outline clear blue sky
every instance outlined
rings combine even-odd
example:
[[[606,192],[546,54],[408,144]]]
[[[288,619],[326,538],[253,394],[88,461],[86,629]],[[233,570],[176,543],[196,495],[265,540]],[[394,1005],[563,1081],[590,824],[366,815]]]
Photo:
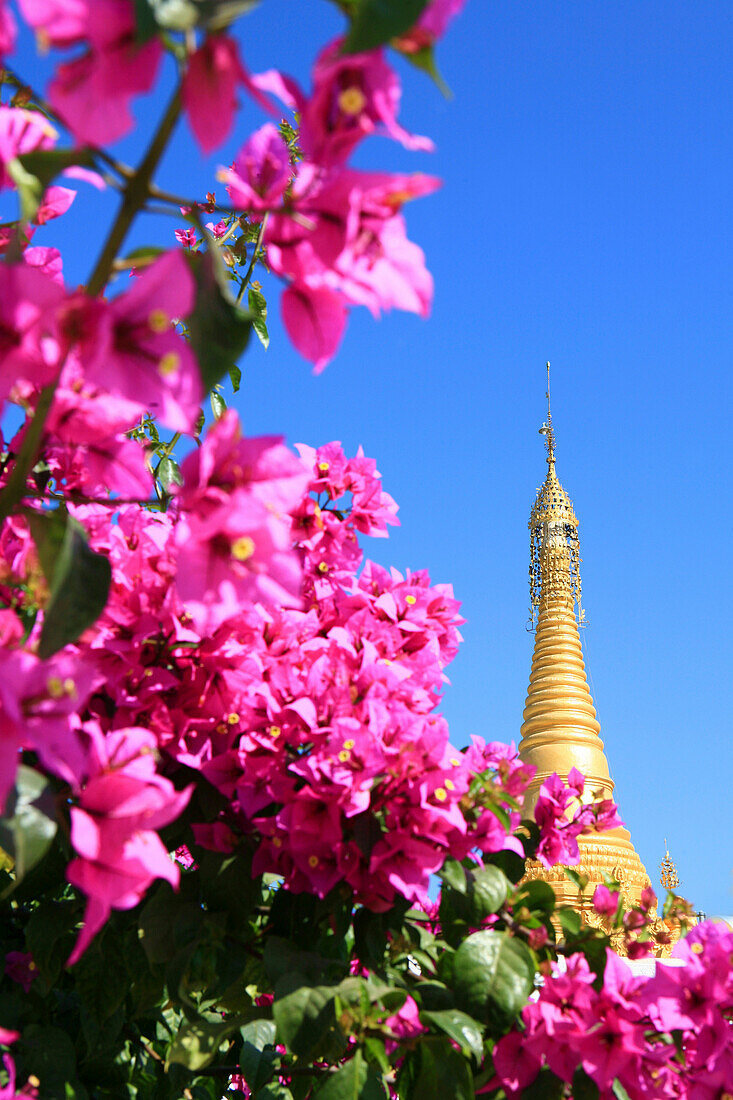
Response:
[[[468,622],[443,705],[458,745],[475,732],[489,739],[518,739],[533,642],[527,631],[528,512],[546,469],[539,427],[544,417],[545,359],[551,359],[559,474],[580,519],[587,649],[594,694],[621,810],[655,886],[666,837],[687,897],[709,914],[733,913],[729,494],[733,293],[733,9],[720,3],[497,2],[470,0],[438,52],[454,98],[447,103],[427,79],[405,67],[403,124],[436,140],[435,155],[410,154],[385,139],[372,139],[356,159],[359,166],[430,171],[444,178],[442,191],[407,208],[410,236],[424,247],[437,285],[432,319],[392,314],[376,325],[364,311],[354,311],[339,357],[318,379],[290,348],[278,320],[273,286],[270,351],[253,346],[245,358],[239,406],[248,433],[282,431],[290,442],[340,440],[377,458],[387,488],[401,505],[402,528],[369,549],[373,557],[402,569],[427,567],[435,581],[452,581]],[[242,50],[252,71],[277,65],[307,83],[310,58],[342,26],[339,12],[323,0],[267,0],[241,26]],[[85,190],[68,216],[38,234],[37,243],[61,243],[70,284],[87,277],[112,200]],[[215,186],[214,173],[264,119],[254,105],[242,113],[238,134],[205,162],[182,127],[159,182],[197,197]],[[173,244],[174,221],[145,219],[130,241]],[[18,65],[42,83],[48,70],[27,46]],[[151,99],[137,102],[144,128],[153,125],[160,104]],[[120,143],[120,155],[136,160],[142,144],[139,137]]]

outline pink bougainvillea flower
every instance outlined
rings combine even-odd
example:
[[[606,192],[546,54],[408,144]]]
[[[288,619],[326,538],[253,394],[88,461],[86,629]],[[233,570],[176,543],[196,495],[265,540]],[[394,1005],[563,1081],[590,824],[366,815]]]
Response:
[[[175,331],[174,321],[188,314],[193,307],[194,291],[193,278],[181,251],[176,250],[163,255],[144,271],[131,288],[108,304],[99,302],[81,303],[86,315],[81,324],[85,330],[79,351],[85,377],[96,386],[136,404],[141,411],[148,409],[174,430],[186,432],[191,430],[196,421],[203,393],[198,366],[188,343]]]
[[[240,80],[241,68],[236,41],[225,35],[209,36],[190,58],[182,86],[182,99],[187,116],[195,137],[203,152],[208,154],[225,140],[231,131],[237,107],[236,91]]]
[[[40,48],[46,50],[51,46],[62,48],[73,45],[82,39],[87,31],[88,8],[90,0],[18,0],[23,17],[36,31]]]
[[[63,262],[61,252],[56,248],[44,246],[33,246],[26,249],[23,254],[23,260],[30,267],[44,274],[59,286],[64,287],[63,274]]]
[[[130,110],[130,101],[135,95],[150,91],[155,81],[163,50],[156,38],[142,45],[137,42],[134,5],[125,0],[22,0],[21,7],[26,20],[32,25],[42,46],[71,47],[85,45],[86,52],[59,66],[49,88],[49,99],[79,142],[101,145],[118,139],[132,128],[133,120]]]
[[[26,263],[12,265],[0,264],[0,400],[6,399],[16,381],[25,380],[35,387],[42,386],[51,381],[59,366],[60,351],[56,333],[56,310],[64,299],[64,291],[55,281]]]
[[[5,974],[14,982],[21,985],[25,993],[28,993],[34,981],[38,976],[37,967],[30,952],[10,951],[5,955]]]
[[[594,909],[601,914],[609,916],[613,916],[617,913],[619,897],[618,892],[612,892],[605,885],[601,884],[596,887],[594,892],[592,901]]]
[[[304,282],[294,282],[284,292],[281,299],[282,319],[288,334],[297,350],[314,365],[315,372],[319,373],[335,355],[343,336],[347,319],[347,311],[342,297],[327,286],[311,286]]]
[[[15,44],[17,30],[14,17],[8,7],[7,0],[0,0],[0,59],[13,51]]]
[[[187,229],[178,229],[174,231],[175,239],[185,248],[190,249],[194,247],[197,241],[196,232],[193,226],[192,226]]]
[[[69,209],[76,197],[76,191],[60,186],[52,186],[47,189],[33,219],[34,223],[40,226],[63,214]]]
[[[430,139],[410,134],[397,122],[401,91],[399,78],[386,61],[382,49],[354,55],[341,54],[341,40],[337,40],[323,50],[314,64],[312,94],[301,106],[300,143],[305,155],[315,163],[327,165],[345,162],[357,144],[365,137],[375,132],[382,132],[412,150],[431,151],[434,147]]]
[[[279,436],[244,440],[236,413],[229,411],[209,432],[203,446],[186,459],[182,467],[184,484],[178,499],[181,513],[175,539],[179,552],[176,584],[180,596],[198,623],[215,624],[234,614],[244,598],[270,606],[298,606],[302,574],[301,561],[292,548],[292,515],[307,488],[309,473],[299,459],[283,445]]]
[[[67,965],[74,965],[114,909],[128,909],[136,905],[155,878],[164,878],[177,888],[180,874],[179,866],[172,860],[155,831],[178,817],[190,798],[192,785],[177,793],[171,782],[156,772],[156,739],[150,731],[139,728],[120,729],[104,735],[92,726],[88,731],[90,742],[90,774],[80,793],[78,804],[71,808],[71,842],[78,856],[67,867],[67,879],[88,896],[84,925]]]
[[[276,207],[290,182],[292,171],[287,145],[276,127],[271,123],[266,123],[250,137],[237,155],[231,169],[220,169],[216,177],[224,183],[233,205],[258,213]]]
[[[207,154],[223,143],[231,131],[237,108],[237,87],[249,81],[241,61],[235,40],[223,34],[209,36],[190,58],[182,86],[182,100],[191,128],[200,147]]]
[[[440,186],[440,180],[420,173],[410,175],[360,172],[349,169],[336,169],[324,174],[307,164],[301,165],[291,201],[300,218],[296,221],[286,213],[271,216],[265,234],[269,261],[276,272],[313,285],[326,283],[355,304],[366,304],[376,314],[381,309],[404,308],[426,315],[432,296],[432,280],[425,268],[422,251],[406,239],[399,210],[407,200],[430,193]]]
[[[0,106],[0,188],[8,188],[16,186],[6,170],[6,166],[14,157],[40,149],[52,148],[58,136],[57,132],[44,116],[38,112],[20,108]]]
[[[294,80],[275,69],[253,76],[253,82],[262,90],[277,97],[290,109],[298,112],[300,119],[300,145],[308,160],[319,165],[328,166],[344,163],[358,143],[365,137],[376,132],[381,132],[399,141],[408,148],[426,151],[433,150],[433,143],[427,138],[410,134],[396,122],[401,94],[400,80],[385,60],[382,49],[354,55],[342,55],[340,39],[326,46],[317,59],[313,71],[313,89],[310,97],[306,96]]]

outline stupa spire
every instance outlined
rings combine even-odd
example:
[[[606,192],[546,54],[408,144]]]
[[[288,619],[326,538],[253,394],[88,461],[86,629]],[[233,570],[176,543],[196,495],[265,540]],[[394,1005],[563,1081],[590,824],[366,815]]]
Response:
[[[537,774],[527,794],[525,809],[531,814],[542,782],[555,771],[565,778],[574,766],[585,775],[587,796],[611,797],[614,789],[585,670],[578,626],[583,624],[578,531],[579,524],[571,501],[557,478],[555,467],[555,436],[551,413],[548,362],[547,367],[547,420],[540,430],[546,440],[548,471],[543,485],[539,488],[530,516],[530,614],[536,637],[518,750],[523,759],[537,767]],[[650,882],[626,829],[622,828],[581,839],[581,868],[589,878],[589,894],[607,872],[622,883],[629,904],[638,902],[642,887]],[[538,864],[529,869],[531,877],[540,877],[550,882],[561,900],[567,904],[578,904],[577,890],[558,867],[548,872]]]

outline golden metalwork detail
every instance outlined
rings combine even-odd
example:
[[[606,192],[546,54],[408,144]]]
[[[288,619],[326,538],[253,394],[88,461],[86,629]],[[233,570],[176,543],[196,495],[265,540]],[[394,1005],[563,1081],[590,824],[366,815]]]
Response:
[[[558,480],[555,470],[555,440],[550,401],[550,362],[547,366],[547,420],[538,431],[545,436],[548,470],[545,481],[539,489],[529,520],[530,540],[530,622],[533,629],[536,625],[544,586],[546,591],[549,582],[554,591],[572,596],[572,603],[577,604],[579,624],[584,625],[584,614],[581,604],[581,589],[578,523],[571,501]]]
[[[532,508],[529,524],[531,539],[530,585],[532,623],[535,628],[535,642],[519,750],[522,759],[536,766],[537,772],[525,798],[525,812],[532,814],[541,783],[554,771],[565,778],[574,766],[585,775],[588,797],[612,798],[614,788],[585,671],[579,631],[582,620],[578,522],[572,503],[557,479],[555,468],[555,437],[551,413],[548,363],[547,398],[547,421],[541,429],[546,441],[548,473]],[[566,877],[561,867],[548,869],[531,860],[527,869],[527,878],[540,878],[552,885],[560,904],[572,905],[584,914],[590,909],[588,899],[607,873],[621,883],[626,904],[638,906],[642,890],[650,880],[625,827],[578,838],[581,856],[577,870],[589,877],[586,900],[579,903],[577,886]]]
[[[667,845],[667,842],[665,838],[665,855],[660,864],[660,884],[667,890],[673,890],[680,885],[680,881],[676,867],[670,856]]]

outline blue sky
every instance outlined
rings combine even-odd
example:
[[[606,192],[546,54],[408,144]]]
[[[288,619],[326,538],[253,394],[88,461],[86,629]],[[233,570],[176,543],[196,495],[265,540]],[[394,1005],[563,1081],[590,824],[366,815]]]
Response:
[[[534,639],[527,632],[528,514],[546,468],[539,428],[545,415],[545,361],[550,358],[558,472],[580,519],[587,664],[621,811],[655,886],[666,837],[686,895],[707,914],[733,913],[731,781],[733,777],[729,627],[731,576],[728,455],[731,409],[733,178],[733,9],[718,3],[495,2],[470,0],[439,49],[440,64],[454,97],[447,102],[425,77],[397,63],[404,80],[402,124],[436,140],[435,155],[409,153],[385,139],[373,138],[356,156],[356,166],[433,172],[443,178],[443,189],[406,209],[410,236],[423,247],[436,282],[432,319],[393,314],[378,322],[354,309],[339,357],[317,378],[290,347],[277,318],[277,287],[271,286],[271,347],[252,346],[244,358],[239,407],[248,434],[282,431],[291,443],[337,440],[376,457],[387,489],[400,502],[402,527],[367,553],[399,568],[428,568],[435,581],[452,581],[468,621],[443,704],[457,745],[473,734],[500,740],[518,739]],[[267,0],[241,24],[240,41],[249,69],[283,68],[307,84],[311,59],[342,26],[339,12],[324,0]],[[36,239],[62,248],[70,285],[89,275],[114,198],[84,191],[70,212]],[[160,173],[159,183],[200,198],[263,116],[248,105],[230,142],[204,161],[183,125]],[[128,242],[174,244],[172,220],[145,218]],[[50,69],[25,42],[17,63],[27,80],[43,84]],[[153,127],[162,101],[151,96],[136,105],[143,133]],[[143,139],[138,135],[119,144],[120,156],[138,160]]]

